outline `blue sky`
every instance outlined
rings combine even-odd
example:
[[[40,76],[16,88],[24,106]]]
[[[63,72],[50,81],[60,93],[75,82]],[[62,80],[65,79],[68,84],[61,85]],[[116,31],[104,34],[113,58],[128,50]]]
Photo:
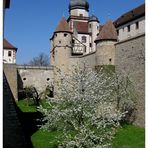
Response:
[[[39,53],[43,52],[49,55],[50,53],[50,44],[49,40],[51,36],[59,22],[62,16],[68,17],[69,15],[68,10],[69,0],[11,0],[10,9],[6,9],[5,15],[5,19],[4,23],[5,27],[4,37],[11,43],[18,48],[17,57],[17,64],[23,64],[29,62],[33,57],[38,56]],[[98,18],[100,20],[100,24],[104,24],[107,19],[115,20],[124,13],[144,3],[144,0],[88,0],[90,7],[89,11],[90,15],[95,14]]]

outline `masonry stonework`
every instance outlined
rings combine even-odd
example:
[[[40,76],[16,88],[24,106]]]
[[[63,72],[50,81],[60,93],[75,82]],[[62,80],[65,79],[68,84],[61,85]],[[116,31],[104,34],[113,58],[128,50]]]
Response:
[[[145,114],[145,74],[145,36],[143,33],[143,35],[120,42],[116,44],[115,64],[116,70],[116,71],[121,74],[125,74],[129,76],[132,81],[134,82],[134,86],[135,86],[138,93],[137,106],[137,117],[135,123],[136,125],[143,126],[144,128],[144,124],[145,118],[144,120]]]
[[[9,84],[5,75],[5,73],[4,72],[3,79],[3,144],[4,148],[28,148],[27,143],[23,129],[16,110],[16,106],[15,102],[14,97],[11,90],[9,86]]]
[[[15,101],[16,100],[18,99],[18,95],[17,80],[17,71],[16,64],[4,64],[3,67],[5,75],[10,86],[10,88],[14,97]]]
[[[33,86],[36,88],[39,93],[40,93],[45,90],[47,86],[49,86],[53,85],[53,68],[52,66],[48,67],[30,66],[23,66],[19,65],[17,66],[18,74],[18,78],[19,76],[18,82],[19,80],[18,85],[19,83],[18,89],[20,89],[20,90],[26,87]]]

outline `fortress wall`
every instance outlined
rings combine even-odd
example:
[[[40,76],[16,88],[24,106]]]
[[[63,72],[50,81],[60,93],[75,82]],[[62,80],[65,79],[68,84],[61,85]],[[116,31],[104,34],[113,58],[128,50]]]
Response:
[[[18,95],[17,80],[17,73],[16,64],[3,64],[3,69],[7,80],[13,95],[15,100],[18,100]]]
[[[70,64],[71,66],[76,65],[74,66],[79,65],[81,66],[82,64],[82,67],[85,62],[86,66],[93,68],[96,66],[96,54],[95,53],[97,52],[92,52],[94,53],[90,53],[86,55],[80,56],[74,56],[72,57],[71,55],[70,60]]]
[[[41,92],[45,90],[48,85],[51,86],[53,83],[53,68],[52,66],[48,67],[30,66],[19,66],[21,65],[17,66],[18,74],[18,88],[21,89],[28,86],[33,86],[38,90],[36,91]]]
[[[138,92],[137,109],[137,118],[134,124],[144,127],[144,123],[145,119],[144,120],[145,112],[145,92],[144,87],[145,89],[145,35],[141,35],[134,38],[129,39],[118,43],[116,44],[115,61],[116,70],[118,73],[125,74],[129,75],[130,79],[134,82],[136,89]]]

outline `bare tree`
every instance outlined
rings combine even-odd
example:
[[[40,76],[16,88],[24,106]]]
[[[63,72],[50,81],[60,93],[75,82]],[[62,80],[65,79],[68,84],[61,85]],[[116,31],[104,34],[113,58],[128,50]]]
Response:
[[[35,57],[28,63],[29,65],[38,66],[48,66],[49,64],[49,56],[44,53],[40,53],[37,57]]]

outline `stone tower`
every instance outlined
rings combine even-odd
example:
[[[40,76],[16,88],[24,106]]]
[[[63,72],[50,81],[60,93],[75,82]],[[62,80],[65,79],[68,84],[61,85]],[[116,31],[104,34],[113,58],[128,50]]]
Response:
[[[89,31],[91,35],[90,38],[90,42],[91,52],[94,52],[96,50],[96,46],[95,42],[94,42],[97,37],[99,33],[99,27],[100,29],[99,22],[98,18],[94,15],[92,15],[89,19],[88,23],[90,24],[88,25]]]
[[[61,69],[61,68],[66,70],[68,67],[69,62],[69,58],[71,54],[71,51],[72,33],[66,20],[63,16],[62,18],[54,33],[52,38],[51,39],[51,55],[50,60],[51,58],[51,63],[52,65],[57,67]]]
[[[114,26],[112,21],[110,20],[109,19],[103,27],[95,41],[96,45],[96,59],[97,65],[114,65],[115,63],[115,43],[117,43],[117,34],[115,26]]]
[[[60,76],[58,71],[60,70],[63,73],[67,73],[69,71],[70,65],[69,66],[70,61],[70,57],[72,49],[71,45],[72,39],[72,32],[71,32],[68,24],[65,18],[63,16],[53,35],[51,39],[51,52],[50,57],[51,63],[54,67],[54,94],[55,98],[57,97],[56,94],[58,92],[58,88],[61,81],[61,76]]]

